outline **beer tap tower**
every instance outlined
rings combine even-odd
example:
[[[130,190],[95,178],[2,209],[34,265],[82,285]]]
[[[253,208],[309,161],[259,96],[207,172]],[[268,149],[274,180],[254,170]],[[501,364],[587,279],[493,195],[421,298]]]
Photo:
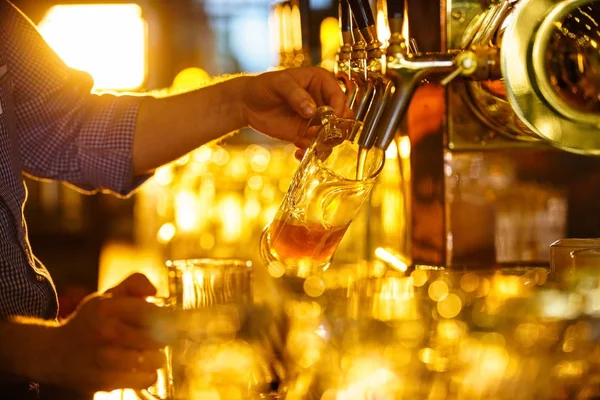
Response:
[[[410,138],[410,193],[401,193],[409,205],[403,214],[410,239],[408,245],[399,245],[398,250],[409,264],[475,269],[507,265],[547,265],[548,245],[562,237],[600,237],[600,208],[594,200],[600,190],[600,160],[594,157],[600,150],[600,99],[597,94],[600,87],[600,54],[597,49],[600,32],[594,28],[600,20],[600,1],[506,0],[492,2],[448,0],[442,3],[440,14],[409,23],[411,27],[427,27],[433,23],[441,25],[443,48],[436,52],[418,53],[408,51],[403,31],[405,7],[419,7],[421,2],[387,1],[388,18],[391,35],[386,49],[377,41],[373,17],[367,0],[344,0],[340,3],[343,42],[338,73],[349,78],[341,81],[357,118],[365,123],[359,142],[366,147],[376,146],[385,149],[396,139],[404,136]],[[349,22],[355,22],[351,66],[348,70]],[[415,29],[411,36],[418,43],[423,29]],[[345,16],[344,9],[349,6],[355,18]]]

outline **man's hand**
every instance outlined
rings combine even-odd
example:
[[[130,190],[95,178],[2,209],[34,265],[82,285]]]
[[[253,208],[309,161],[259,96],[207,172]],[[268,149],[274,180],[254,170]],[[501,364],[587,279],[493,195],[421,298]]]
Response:
[[[85,299],[71,317],[62,325],[49,331],[49,343],[51,343],[49,362],[41,363],[47,368],[42,368],[36,378],[42,382],[89,392],[101,390],[108,391],[119,388],[143,389],[152,385],[156,379],[156,370],[165,363],[164,354],[159,350],[166,344],[160,342],[154,334],[155,326],[163,316],[162,309],[145,301],[144,297],[156,293],[154,288],[143,275],[136,274],[104,295],[94,295]]]
[[[118,297],[138,297],[143,298],[156,295],[157,290],[156,289],[146,276],[140,273],[134,273],[126,278],[126,279],[116,286],[106,291],[106,292]]]
[[[187,93],[161,98],[147,98],[140,105],[136,126],[133,147],[133,170],[136,175],[143,174],[176,159],[198,147],[244,127],[249,126],[267,135],[294,143],[300,148],[307,148],[312,141],[310,133],[304,138],[305,127],[318,106],[325,105],[332,107],[338,116],[350,116],[351,112],[346,106],[346,98],[333,74],[323,69],[305,67],[264,73],[256,76],[242,76],[212,85]]]
[[[247,125],[267,135],[293,143],[301,148],[307,148],[313,139],[304,135],[306,129],[308,118],[312,116],[318,106],[327,105],[333,108],[337,116],[348,116],[350,112],[347,108],[345,96],[332,74],[324,69],[316,68],[295,68],[261,74],[248,80],[244,90],[243,100],[244,118]]]

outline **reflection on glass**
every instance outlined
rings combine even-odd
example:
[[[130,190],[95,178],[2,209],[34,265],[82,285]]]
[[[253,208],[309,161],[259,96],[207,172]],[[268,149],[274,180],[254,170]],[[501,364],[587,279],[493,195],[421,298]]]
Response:
[[[288,272],[298,277],[307,277],[316,272],[327,268],[338,245],[351,222],[368,196],[383,165],[384,153],[379,149],[362,149],[354,140],[358,135],[361,125],[358,121],[336,118],[331,110],[324,110],[322,116],[323,125],[316,134],[316,139],[303,159],[291,183],[288,191],[274,219],[266,229],[261,242],[261,253],[266,266],[274,262],[283,264]]]
[[[149,399],[174,400],[204,397],[208,393],[215,398],[237,398],[241,399],[258,397],[260,391],[268,391],[269,378],[265,372],[260,349],[254,347],[250,337],[241,333],[247,322],[252,308],[252,265],[250,261],[231,259],[192,259],[167,262],[169,277],[169,294],[166,304],[172,312],[172,323],[178,334],[178,340],[166,349],[168,359],[167,368],[159,372],[159,382],[143,394]]]
[[[549,79],[556,93],[571,107],[582,112],[600,112],[600,29],[598,25],[600,21],[600,4],[592,3],[578,8],[571,12],[561,21],[556,23],[546,51],[546,66]]]

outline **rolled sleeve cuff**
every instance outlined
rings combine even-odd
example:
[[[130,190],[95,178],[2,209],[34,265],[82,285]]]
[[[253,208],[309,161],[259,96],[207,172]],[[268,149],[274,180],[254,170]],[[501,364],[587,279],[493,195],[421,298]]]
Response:
[[[122,96],[104,95],[100,98],[109,96],[110,105],[103,104],[102,112],[96,114],[84,130],[84,133],[81,138],[80,154],[81,166],[83,174],[91,185],[90,189],[98,189],[111,192],[125,197],[130,195],[153,174],[134,176],[133,171],[133,144],[137,118],[140,105],[144,100],[144,96]]]

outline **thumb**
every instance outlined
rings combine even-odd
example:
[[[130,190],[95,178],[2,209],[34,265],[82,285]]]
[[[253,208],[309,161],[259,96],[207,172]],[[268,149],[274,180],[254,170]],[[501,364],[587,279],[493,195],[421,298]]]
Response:
[[[295,160],[301,161],[304,156],[306,152],[306,148],[299,148],[295,150],[294,157],[297,159]]]
[[[126,278],[125,280],[116,286],[106,291],[106,293],[110,293],[114,296],[121,297],[147,297],[156,295],[157,290],[156,289],[146,276],[140,273],[134,273]]]
[[[315,102],[311,96],[297,81],[292,74],[287,71],[281,71],[277,79],[273,79],[271,84],[273,92],[282,99],[299,115],[304,118],[309,118],[314,114],[317,108]]]

